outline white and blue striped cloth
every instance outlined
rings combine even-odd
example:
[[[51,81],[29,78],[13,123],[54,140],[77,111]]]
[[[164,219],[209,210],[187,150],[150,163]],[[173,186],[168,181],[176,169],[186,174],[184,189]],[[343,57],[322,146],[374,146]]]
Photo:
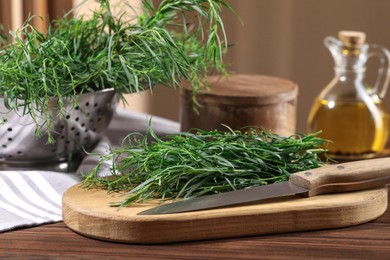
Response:
[[[68,188],[81,181],[78,171],[87,172],[93,168],[97,159],[96,155],[84,159],[76,173],[64,173],[49,171],[0,171],[0,232],[43,224],[57,222],[62,220],[62,212],[61,203],[62,195]],[[94,152],[104,153],[110,146],[114,146],[121,143],[124,137],[131,132],[136,132],[145,133],[148,122],[148,116],[144,114],[135,112],[127,112],[123,110],[118,110],[113,119],[110,125],[105,138],[99,143]],[[153,129],[159,135],[180,131],[179,123],[161,118],[153,117],[152,121]]]

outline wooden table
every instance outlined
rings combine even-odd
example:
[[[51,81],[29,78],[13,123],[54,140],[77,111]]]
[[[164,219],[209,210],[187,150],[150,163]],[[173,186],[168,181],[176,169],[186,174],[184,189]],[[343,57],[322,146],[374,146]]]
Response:
[[[115,259],[119,258],[134,259],[390,259],[390,206],[384,215],[372,222],[353,227],[329,230],[248,237],[242,238],[192,242],[158,245],[138,245],[122,244],[99,241],[81,236],[68,229],[62,222],[7,232],[0,234],[0,259],[6,258],[39,259]]]

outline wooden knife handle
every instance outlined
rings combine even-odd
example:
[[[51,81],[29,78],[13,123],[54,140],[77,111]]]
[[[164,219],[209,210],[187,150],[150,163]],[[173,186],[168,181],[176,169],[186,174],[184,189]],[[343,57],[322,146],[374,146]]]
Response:
[[[341,192],[360,190],[385,186],[390,183],[390,158],[380,158],[378,159],[373,159],[330,165],[329,165],[314,169],[295,173],[290,176],[289,181],[299,186],[309,189],[308,196],[313,196],[319,194]]]

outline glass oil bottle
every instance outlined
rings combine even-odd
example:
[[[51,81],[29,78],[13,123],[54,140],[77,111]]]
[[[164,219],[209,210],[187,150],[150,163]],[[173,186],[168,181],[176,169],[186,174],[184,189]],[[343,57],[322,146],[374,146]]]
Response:
[[[370,45],[365,42],[365,32],[341,31],[338,39],[331,37],[325,38],[324,43],[329,49],[334,59],[335,65],[335,75],[333,79],[321,92],[312,105],[308,120],[308,131],[312,133],[322,131],[320,136],[330,141],[327,147],[329,157],[339,160],[355,160],[371,158],[379,154],[384,148],[387,142],[389,134],[389,115],[383,100],[386,93],[389,81],[389,67],[390,55],[387,49],[378,45]],[[371,87],[364,82],[367,60],[372,57],[379,57],[380,64],[376,83]]]

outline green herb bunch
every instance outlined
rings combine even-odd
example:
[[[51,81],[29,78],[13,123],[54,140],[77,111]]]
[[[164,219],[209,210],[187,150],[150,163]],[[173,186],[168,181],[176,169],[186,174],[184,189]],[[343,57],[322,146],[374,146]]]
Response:
[[[92,92],[112,87],[121,97],[123,93],[141,92],[146,89],[152,89],[158,84],[173,88],[178,87],[183,80],[190,81],[195,91],[201,87],[209,70],[214,68],[222,73],[226,73],[222,58],[227,46],[221,14],[223,8],[232,9],[221,0],[164,0],[156,8],[151,0],[143,0],[143,12],[134,19],[126,19],[126,11],[117,17],[113,15],[109,0],[101,0],[99,9],[94,11],[92,17],[71,17],[77,8],[60,19],[55,20],[48,26],[46,35],[40,32],[30,23],[34,17],[29,18],[17,32],[10,32],[10,40],[0,51],[0,94],[8,110],[18,110],[22,107],[23,114],[31,115],[33,119],[42,117],[49,133],[52,126],[52,117],[63,116],[65,103],[75,103],[78,96],[86,92]],[[129,11],[134,9],[129,5]],[[53,110],[58,111],[53,116]]]
[[[231,130],[227,132],[198,130],[194,132],[185,132],[158,138],[150,127],[146,135],[134,134],[128,136],[128,143],[116,148],[111,149],[108,154],[100,156],[100,161],[93,171],[87,175],[83,183],[85,188],[102,188],[111,191],[126,191],[124,200],[113,205],[118,206],[126,206],[134,202],[152,198],[169,199],[186,198],[241,189],[252,186],[269,184],[277,182],[286,181],[291,173],[319,167],[323,164],[318,154],[324,153],[323,146],[325,141],[314,134],[308,135],[296,135],[288,137],[284,137],[261,130],[249,129],[245,132]],[[152,139],[150,143],[148,136]]]

